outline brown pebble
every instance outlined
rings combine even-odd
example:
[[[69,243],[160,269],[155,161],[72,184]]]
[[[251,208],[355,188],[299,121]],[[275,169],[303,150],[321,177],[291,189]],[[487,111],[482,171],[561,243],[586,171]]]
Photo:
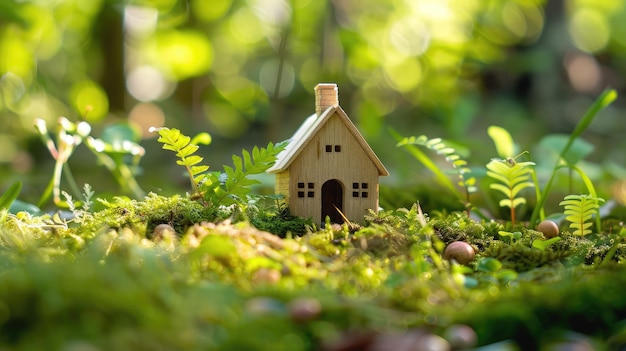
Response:
[[[477,335],[475,331],[470,327],[466,325],[462,324],[455,324],[448,327],[444,333],[444,337],[449,343],[452,349],[467,349],[472,348],[476,345],[477,341]]]
[[[320,315],[322,311],[322,307],[320,303],[317,299],[313,298],[308,298],[304,297],[293,300],[289,305],[289,313],[292,319],[297,322],[302,323],[310,321],[316,319]]]
[[[550,220],[542,220],[537,226],[537,231],[542,232],[547,239],[552,238],[558,236],[559,232],[559,228],[557,224],[554,222]]]
[[[461,241],[450,242],[443,253],[443,258],[449,260],[453,259],[460,264],[465,265],[472,261],[475,256],[475,251],[468,243]]]

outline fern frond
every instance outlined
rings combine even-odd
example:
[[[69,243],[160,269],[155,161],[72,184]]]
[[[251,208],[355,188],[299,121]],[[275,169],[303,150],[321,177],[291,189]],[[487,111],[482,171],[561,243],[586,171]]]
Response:
[[[418,137],[413,136],[402,139],[397,145],[398,147],[403,146],[416,145],[423,146],[435,152],[439,155],[444,156],[445,160],[451,164],[459,178],[457,185],[465,189],[465,193],[466,201],[469,206],[469,195],[477,191],[476,180],[471,174],[471,169],[467,167],[467,162],[461,158],[454,148],[447,145],[445,143],[441,138],[428,139],[424,134]]]
[[[515,225],[515,208],[526,203],[526,199],[518,195],[526,188],[534,187],[534,183],[529,179],[533,169],[529,167],[535,164],[532,162],[521,162],[517,163],[513,161],[508,161],[495,159],[487,164],[487,176],[498,182],[490,184],[490,188],[499,192],[506,197],[499,202],[499,207],[508,207],[511,211],[511,222]]]
[[[238,198],[245,198],[251,191],[250,186],[261,183],[257,180],[249,177],[263,173],[273,165],[279,152],[280,152],[286,147],[286,143],[274,144],[270,142],[266,148],[262,148],[254,147],[251,153],[246,150],[242,150],[242,156],[232,155],[233,167],[228,166],[224,166],[224,172],[226,176],[223,182],[223,187],[213,187],[212,192],[215,196],[214,200],[216,204],[225,205],[229,205],[235,202],[234,200]]]
[[[200,148],[193,143],[191,137],[184,135],[178,129],[162,127],[157,129],[150,130],[158,130],[159,135],[158,142],[163,144],[162,149],[174,151],[179,159],[175,162],[179,165],[184,166],[189,175],[192,187],[195,193],[191,195],[199,194],[199,187],[209,179],[206,173],[210,167],[204,165],[200,165],[204,158],[195,154]]]
[[[565,218],[570,224],[570,228],[574,229],[573,235],[584,235],[592,233],[591,226],[592,228],[592,222],[586,222],[593,218],[594,215],[599,215],[599,203],[606,201],[603,199],[594,197],[588,194],[583,195],[569,195],[564,197],[564,200],[559,203],[559,205],[564,207]]]

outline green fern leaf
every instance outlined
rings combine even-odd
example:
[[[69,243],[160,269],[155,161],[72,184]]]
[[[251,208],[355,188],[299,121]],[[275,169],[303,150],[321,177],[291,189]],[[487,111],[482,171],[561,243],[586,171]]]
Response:
[[[424,134],[418,137],[412,136],[402,139],[397,145],[398,147],[402,146],[406,146],[411,153],[411,147],[415,145],[423,146],[434,151],[439,155],[444,156],[446,161],[450,163],[455,170],[459,179],[456,184],[465,189],[465,200],[470,207],[469,198],[470,194],[476,192],[477,188],[474,186],[475,182],[475,178],[470,176],[471,170],[466,167],[467,162],[461,158],[453,147],[448,146],[441,138],[428,139]],[[427,167],[436,174],[441,183],[449,187],[452,191],[457,192],[458,196],[463,197],[456,190],[452,182],[451,184],[445,175],[440,171],[433,162],[429,160],[426,156],[418,155],[414,152],[412,152]]]
[[[215,196],[214,200],[216,204],[223,205],[229,205],[235,202],[237,198],[245,198],[251,191],[250,187],[261,182],[255,179],[249,177],[263,173],[273,165],[279,152],[286,148],[286,143],[282,143],[275,145],[270,142],[266,148],[262,148],[254,147],[250,153],[246,150],[242,150],[242,156],[232,155],[233,167],[228,166],[224,166],[224,171],[226,178],[223,182],[223,187],[216,187],[211,190]]]
[[[564,197],[564,200],[559,203],[559,205],[564,207],[565,220],[570,222],[570,228],[574,229],[572,234],[577,235],[586,235],[592,233],[591,228],[593,224],[587,221],[592,219],[594,215],[599,215],[599,203],[605,200],[601,198],[596,198],[588,194],[584,195],[569,195]]]
[[[495,159],[487,164],[487,175],[497,182],[489,185],[490,189],[496,190],[506,197],[498,203],[500,207],[506,207],[510,208],[511,216],[511,222],[515,224],[515,208],[526,203],[526,199],[518,196],[523,190],[535,186],[530,180],[530,176],[533,170],[529,167],[535,164],[532,162],[523,162],[517,163],[514,161],[509,162],[504,160]]]
[[[163,144],[162,149],[173,151],[179,159],[176,162],[177,164],[185,167],[189,175],[192,186],[195,194],[200,193],[199,186],[208,181],[206,173],[210,167],[203,165],[199,165],[203,160],[202,156],[195,155],[199,148],[199,147],[191,142],[191,137],[184,135],[178,129],[162,127],[158,129],[159,136],[158,141]]]

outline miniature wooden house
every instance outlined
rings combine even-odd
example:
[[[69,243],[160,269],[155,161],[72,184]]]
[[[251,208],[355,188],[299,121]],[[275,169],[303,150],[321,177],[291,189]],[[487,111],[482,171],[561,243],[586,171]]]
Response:
[[[276,174],[276,193],[284,195],[291,214],[312,219],[323,223],[328,215],[332,223],[344,223],[343,216],[352,221],[361,221],[370,208],[376,212],[378,208],[378,176],[387,176],[388,172],[344,111],[339,105],[337,84],[318,84],[315,89],[316,113],[307,118],[290,140],[289,144],[278,156],[276,163],[267,171]]]

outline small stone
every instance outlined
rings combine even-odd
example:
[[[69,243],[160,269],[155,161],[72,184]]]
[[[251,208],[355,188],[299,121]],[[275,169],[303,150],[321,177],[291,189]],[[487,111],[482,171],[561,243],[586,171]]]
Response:
[[[444,251],[443,256],[444,259],[450,260],[454,259],[456,261],[460,264],[465,265],[472,261],[475,256],[475,252],[473,248],[467,243],[462,241],[456,241],[449,244]]]
[[[313,298],[308,298],[304,297],[293,300],[288,306],[290,315],[293,320],[297,322],[302,323],[310,321],[316,319],[320,315],[322,311],[322,307],[320,303],[317,299]]]
[[[400,351],[450,351],[450,346],[448,342],[440,336],[432,334],[423,329],[418,328],[410,330],[403,334],[387,334],[378,336],[367,350],[372,351],[385,351],[389,350]]]
[[[550,220],[544,220],[539,223],[537,227],[537,231],[542,232],[547,239],[552,238],[558,236],[559,232],[559,228],[557,224],[554,222]]]
[[[452,349],[468,349],[472,348],[476,345],[477,341],[477,335],[475,331],[470,327],[466,325],[460,324],[455,324],[448,327],[444,333],[444,337],[449,343]]]

